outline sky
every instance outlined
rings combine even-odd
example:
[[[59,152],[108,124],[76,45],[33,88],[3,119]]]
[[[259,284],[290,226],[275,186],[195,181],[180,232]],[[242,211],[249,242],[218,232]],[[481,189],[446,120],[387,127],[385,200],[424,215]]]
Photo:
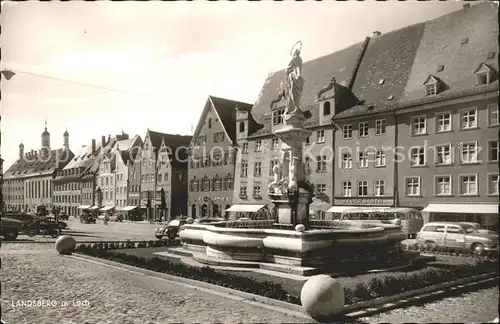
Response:
[[[195,129],[207,98],[211,95],[250,103],[254,103],[268,74],[286,67],[291,46],[298,40],[303,41],[302,58],[306,61],[333,52],[363,40],[377,31],[384,33],[462,9],[462,2],[338,2],[334,1],[232,2],[108,2],[2,2],[1,22],[2,32],[0,36],[2,53],[1,68],[13,70],[17,74],[9,81],[2,78],[1,85],[2,144],[1,151],[5,170],[17,159],[20,143],[24,143],[25,151],[40,149],[45,119],[51,136],[51,148],[62,148],[64,130],[68,129],[71,150],[75,153],[95,139],[124,132],[133,135],[138,134],[144,139],[147,129],[167,133],[189,134]]]

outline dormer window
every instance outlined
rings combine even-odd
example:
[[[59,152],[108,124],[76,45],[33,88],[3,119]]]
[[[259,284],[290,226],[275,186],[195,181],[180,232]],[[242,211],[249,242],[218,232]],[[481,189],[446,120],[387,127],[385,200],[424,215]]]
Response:
[[[483,85],[490,84],[493,80],[493,74],[494,70],[491,67],[484,63],[481,63],[474,73],[476,76],[476,83],[478,86]]]
[[[272,117],[273,125],[283,124],[283,118],[285,110],[284,109],[280,109],[278,110],[274,110],[272,113]]]
[[[245,132],[245,124],[244,122],[240,122],[239,125],[239,132]]]
[[[431,75],[427,79],[424,83],[425,88],[426,96],[430,96],[438,94],[440,81],[435,77]]]
[[[324,102],[323,107],[323,116],[327,116],[331,114],[331,106],[329,101],[325,101],[327,102]]]

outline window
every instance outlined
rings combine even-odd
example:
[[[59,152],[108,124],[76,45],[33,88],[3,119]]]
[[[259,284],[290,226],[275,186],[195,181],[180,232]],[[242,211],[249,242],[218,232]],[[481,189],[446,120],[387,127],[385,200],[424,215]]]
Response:
[[[218,191],[222,190],[222,178],[217,175],[216,175],[213,180],[213,190]]]
[[[247,189],[246,184],[242,184],[242,187],[240,187],[240,197],[246,197],[247,195]]]
[[[358,181],[358,196],[367,196],[368,194],[368,190],[367,181]]]
[[[254,186],[253,189],[253,196],[256,197],[261,197],[261,187],[259,186]]]
[[[436,181],[435,194],[438,195],[451,195],[452,193],[451,180],[451,176],[449,175],[441,175],[435,177]]]
[[[221,166],[223,163],[223,157],[222,152],[218,151],[219,152],[214,152],[213,155],[212,159],[213,163],[212,165],[215,166]]]
[[[477,152],[478,154],[477,142],[471,142],[467,143],[461,143],[461,163],[477,163],[478,159]]]
[[[324,143],[325,141],[325,134],[324,130],[319,130],[317,133],[317,143]]]
[[[211,156],[208,155],[204,156],[203,160],[202,167],[209,167],[210,165],[210,157]]]
[[[206,176],[205,176],[202,181],[202,190],[205,191],[209,191],[210,189],[210,179]]]
[[[385,194],[385,181],[383,180],[376,180],[374,184],[375,190],[375,196],[384,196]]]
[[[376,167],[381,167],[386,165],[386,155],[384,150],[382,149],[380,149],[376,151],[376,155],[375,164]]]
[[[460,128],[463,129],[467,129],[476,128],[477,126],[477,111],[474,107],[474,109],[466,109],[461,111],[460,114]]]
[[[438,165],[448,165],[452,164],[451,149],[451,144],[446,144],[448,145],[442,145],[436,146],[436,156],[435,163]]]
[[[384,119],[380,119],[382,120],[376,120],[375,124],[376,128],[376,135],[379,135],[386,134],[386,120]]]
[[[211,129],[212,127],[212,120],[210,117],[208,120],[208,128]]]
[[[420,178],[418,177],[409,177],[405,179],[405,183],[406,191],[405,190],[406,196],[420,196]]]
[[[359,138],[360,137],[367,137],[368,135],[368,122],[360,122],[358,125]]]
[[[242,162],[241,165],[241,177],[247,177],[248,171],[248,163],[246,162]]]
[[[475,175],[461,175],[460,178],[460,194],[463,195],[477,195],[477,176]]]
[[[488,161],[491,162],[498,162],[499,160],[499,141],[497,140],[492,140],[488,141]]]
[[[348,125],[343,125],[343,139],[352,139],[353,135],[353,128],[352,124],[346,124]]]
[[[214,143],[216,143],[223,142],[224,140],[224,132],[217,132],[213,134],[213,139]]]
[[[317,172],[325,172],[327,169],[326,155],[321,155],[323,156],[317,156]]]
[[[428,96],[437,94],[437,83],[433,83],[431,84],[427,84],[425,87],[426,95]]]
[[[343,153],[342,156],[342,168],[344,169],[348,169],[352,168],[352,157],[350,153]]]
[[[330,115],[331,111],[331,107],[330,102],[326,101],[325,103],[324,101],[323,108],[323,116],[325,116]]]
[[[242,133],[240,132],[245,132],[245,124],[243,121],[239,123],[239,132]]]
[[[368,160],[367,153],[365,152],[359,152],[358,157],[358,168],[367,168],[368,166]]]
[[[491,195],[499,195],[499,174],[489,174],[488,177],[488,194]]]
[[[271,176],[274,175],[274,167],[279,165],[279,160],[271,160],[270,163],[269,175]]]
[[[426,164],[425,157],[425,148],[423,147],[415,147],[411,149],[411,159],[410,164],[413,166],[423,166]]]
[[[500,125],[499,119],[498,108],[498,104],[490,104],[492,105],[488,105],[488,113],[489,121],[488,119],[489,126],[496,126]]]
[[[342,194],[344,197],[348,197],[352,196],[352,185],[350,181],[343,181],[342,184]]]
[[[162,182],[162,174],[158,174],[158,181],[161,182]]]
[[[305,145],[309,145],[310,143],[310,136],[308,136],[305,141]]]
[[[418,117],[413,117],[411,120],[411,134],[414,135],[421,135],[426,134],[426,118],[422,116],[416,116]]]
[[[441,113],[436,115],[436,132],[444,132],[451,131],[452,129],[452,125],[451,121],[452,117],[451,118],[451,113]]]
[[[285,110],[284,109],[281,109],[273,111],[272,116],[273,125],[283,124],[283,118]]]
[[[262,166],[262,162],[255,162],[254,169],[254,173],[253,175],[257,177],[261,176]]]
[[[465,234],[464,230],[461,228],[457,226],[448,226],[446,231],[447,233],[458,234]]]
[[[243,143],[242,146],[242,153],[246,153],[244,154],[248,153],[248,143]]]
[[[223,189],[228,190],[233,190],[234,186],[233,178],[231,174],[229,174],[225,179],[225,188]]]
[[[261,152],[262,150],[262,140],[257,140],[255,143],[255,152]]]
[[[277,138],[273,138],[272,141],[272,150],[278,150],[279,148],[279,139]]]
[[[477,85],[484,85],[489,84],[489,79],[490,81],[489,74],[490,74],[489,71],[485,71],[485,72],[476,73],[476,79]]]
[[[316,192],[319,194],[326,194],[326,184],[316,184]]]

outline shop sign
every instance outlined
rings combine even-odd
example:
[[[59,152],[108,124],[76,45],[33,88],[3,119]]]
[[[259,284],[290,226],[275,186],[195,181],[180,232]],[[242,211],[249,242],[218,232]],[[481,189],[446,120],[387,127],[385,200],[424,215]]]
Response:
[[[208,197],[200,197],[196,199],[196,201],[206,203],[212,201],[214,202],[219,201],[227,202],[229,200],[228,197],[218,196],[214,197],[211,198],[211,199]]]
[[[379,205],[384,206],[389,206],[393,204],[393,199],[391,198],[386,198],[364,197],[360,197],[358,198],[346,198],[336,199],[336,205],[345,205],[364,206],[362,205],[371,206],[375,206]]]

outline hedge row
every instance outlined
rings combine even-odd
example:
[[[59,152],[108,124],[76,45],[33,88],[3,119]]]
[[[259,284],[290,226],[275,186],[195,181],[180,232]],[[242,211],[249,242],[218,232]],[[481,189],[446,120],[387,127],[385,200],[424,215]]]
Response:
[[[465,257],[471,257],[489,260],[498,260],[498,252],[490,251],[484,251],[480,252],[471,250],[466,250],[458,248],[444,247],[433,247],[431,248],[425,245],[416,243],[412,244],[402,244],[403,249],[409,251],[416,251],[424,253],[434,254],[439,255],[445,255]]]
[[[160,240],[140,241],[139,242],[127,240],[126,242],[100,242],[84,243],[78,244],[76,248],[76,252],[79,252],[83,249],[88,249],[90,248],[100,250],[130,249],[135,248],[165,247],[166,246],[180,246],[181,242],[177,240]]]
[[[201,268],[175,263],[157,257],[147,258],[104,249],[99,246],[90,247],[82,244],[77,250],[83,254],[163,273],[200,281],[275,299],[300,305],[300,300],[298,296],[293,296],[283,289],[281,284],[270,281],[257,281],[246,277],[218,272],[207,266]],[[449,269],[429,268],[414,272],[399,274],[387,274],[381,278],[376,277],[366,283],[360,283],[344,288],[346,305],[369,300],[374,298],[394,295],[406,291],[422,288],[440,283],[491,272],[498,272],[498,265],[494,262],[479,260],[477,263],[457,266]]]

